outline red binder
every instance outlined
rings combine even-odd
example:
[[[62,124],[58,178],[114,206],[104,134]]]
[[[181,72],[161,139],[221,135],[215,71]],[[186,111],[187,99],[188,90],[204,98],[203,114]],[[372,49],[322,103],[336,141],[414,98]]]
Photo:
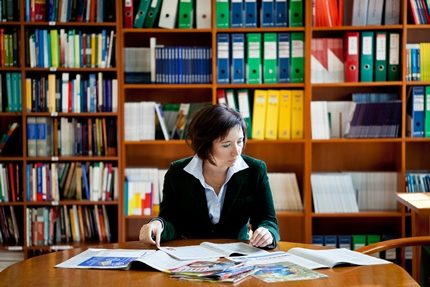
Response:
[[[344,68],[345,72],[345,82],[359,82],[359,67],[360,47],[359,42],[360,36],[359,32],[346,32],[344,35],[344,54],[345,52],[344,58],[345,64]]]
[[[134,13],[133,0],[125,0],[124,5],[124,28],[133,28],[133,17]]]
[[[217,91],[217,95],[218,103],[220,104],[227,105],[226,97],[225,92],[225,90],[223,89],[218,89]]]

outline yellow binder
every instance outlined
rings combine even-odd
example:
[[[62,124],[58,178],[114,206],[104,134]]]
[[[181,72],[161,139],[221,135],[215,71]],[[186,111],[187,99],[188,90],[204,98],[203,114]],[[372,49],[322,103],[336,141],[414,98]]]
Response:
[[[281,139],[291,139],[291,125],[292,95],[292,91],[290,90],[280,90],[279,106],[278,127],[278,138]]]
[[[253,125],[252,126],[252,139],[258,139],[263,140],[265,135],[265,124],[266,114],[267,98],[267,94],[268,94],[267,90],[255,90],[254,93],[253,115],[252,118]]]
[[[304,127],[303,122],[303,115],[304,97],[303,90],[293,90],[292,93],[292,127],[292,133],[291,135],[292,139],[302,139],[303,137],[303,131]]]
[[[265,138],[268,139],[277,139],[278,131],[278,123],[279,103],[280,91],[278,90],[268,90],[267,94],[267,108],[266,117],[265,134]]]

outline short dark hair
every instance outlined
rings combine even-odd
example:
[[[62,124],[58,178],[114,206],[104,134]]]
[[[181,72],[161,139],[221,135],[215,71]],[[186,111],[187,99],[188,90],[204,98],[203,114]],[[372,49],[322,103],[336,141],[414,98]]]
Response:
[[[192,117],[187,129],[185,140],[186,142],[192,149],[197,156],[204,161],[206,160],[215,165],[212,155],[212,145],[214,140],[219,139],[223,140],[228,134],[231,129],[238,126],[242,129],[243,135],[243,148],[245,148],[247,138],[246,134],[247,125],[240,113],[234,109],[225,105],[216,104],[205,107],[197,111]]]

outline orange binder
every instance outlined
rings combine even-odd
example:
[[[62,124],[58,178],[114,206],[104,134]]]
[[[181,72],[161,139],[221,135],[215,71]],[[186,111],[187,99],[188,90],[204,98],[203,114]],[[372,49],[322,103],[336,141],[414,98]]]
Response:
[[[359,82],[359,59],[360,55],[359,53],[360,49],[359,42],[360,36],[359,32],[346,32],[344,35],[344,54],[345,52],[344,58],[345,64],[344,68],[345,72],[345,82]]]

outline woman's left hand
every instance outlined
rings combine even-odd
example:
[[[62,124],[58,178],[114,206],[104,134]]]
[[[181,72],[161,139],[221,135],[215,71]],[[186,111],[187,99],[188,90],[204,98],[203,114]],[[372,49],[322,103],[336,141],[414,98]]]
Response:
[[[273,243],[273,237],[271,233],[267,229],[263,227],[259,227],[254,231],[249,244],[256,247],[264,247],[269,245]]]

